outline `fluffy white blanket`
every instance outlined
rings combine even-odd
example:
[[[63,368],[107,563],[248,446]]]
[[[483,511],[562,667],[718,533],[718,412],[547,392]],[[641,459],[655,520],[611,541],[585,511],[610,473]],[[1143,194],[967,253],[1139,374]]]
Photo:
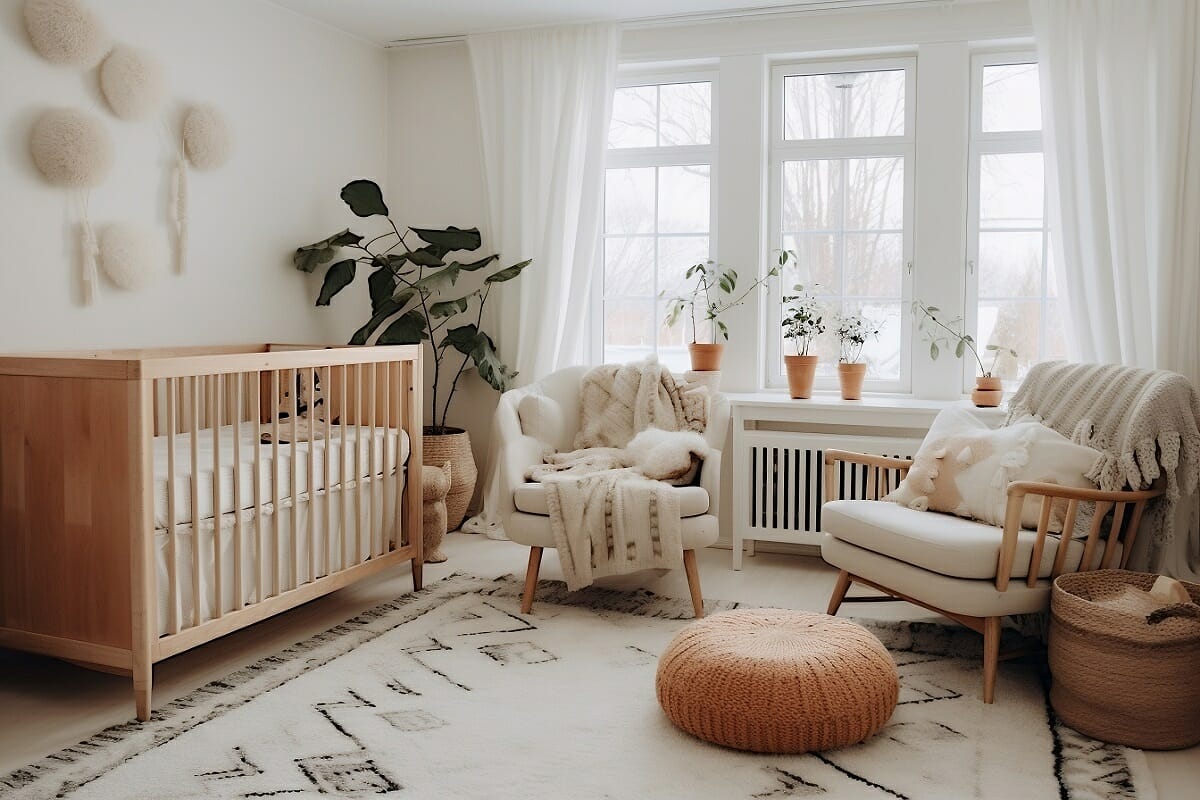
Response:
[[[691,431],[666,431],[650,428],[636,435],[626,448],[594,448],[547,456],[546,464],[532,468],[526,478],[544,483],[552,531],[567,585],[571,591],[591,584],[595,578],[653,568],[677,568],[682,562],[681,526],[678,499],[671,486],[692,484],[709,449],[702,435]]]

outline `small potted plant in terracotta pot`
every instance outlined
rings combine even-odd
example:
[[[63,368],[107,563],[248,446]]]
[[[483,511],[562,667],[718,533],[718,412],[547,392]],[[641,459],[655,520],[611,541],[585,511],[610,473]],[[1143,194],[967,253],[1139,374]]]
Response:
[[[1014,349],[991,343],[984,348],[993,354],[991,368],[985,367],[972,336],[964,332],[962,317],[945,320],[941,318],[939,308],[927,305],[918,300],[913,302],[913,314],[918,320],[918,326],[929,342],[931,359],[936,360],[942,349],[953,343],[956,358],[963,358],[968,348],[975,358],[981,374],[976,377],[976,386],[971,395],[972,402],[978,407],[998,407],[1003,400],[1002,380],[993,374],[996,370],[996,363],[1001,356],[1006,355],[1016,358],[1018,354]]]
[[[720,369],[724,343],[729,337],[728,327],[719,317],[731,309],[743,304],[753,292],[769,278],[778,274],[778,268],[774,267],[739,293],[737,271],[710,260],[692,265],[685,273],[686,279],[694,284],[687,294],[670,298],[665,321],[668,327],[673,327],[682,319],[686,310],[691,324],[691,341],[688,346],[692,371],[715,371]],[[718,332],[723,341],[716,342]]]
[[[861,361],[863,349],[869,337],[879,338],[880,328],[859,314],[847,314],[836,317],[834,333],[839,342],[839,354],[838,373],[842,398],[849,400],[860,400],[867,369],[867,364]]]
[[[793,294],[782,296],[783,309],[782,324],[784,337],[790,343],[795,354],[784,354],[790,397],[799,399],[811,397],[818,357],[808,353],[816,337],[825,331],[823,313],[817,299],[802,285],[798,284],[793,287]]]

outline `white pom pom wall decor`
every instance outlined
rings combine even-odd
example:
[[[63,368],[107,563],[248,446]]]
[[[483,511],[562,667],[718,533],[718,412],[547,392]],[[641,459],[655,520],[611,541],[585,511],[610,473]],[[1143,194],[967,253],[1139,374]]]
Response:
[[[114,150],[111,136],[102,121],[94,115],[75,109],[53,109],[42,114],[33,125],[30,144],[32,157],[36,167],[52,185],[69,188],[90,188],[99,185],[107,176],[111,169]]]
[[[203,104],[191,107],[186,113],[183,124],[183,139],[184,151],[189,162],[198,169],[207,170],[219,168],[227,162],[232,149],[232,138],[230,129],[223,115],[211,105]]]
[[[166,83],[161,65],[148,52],[126,45],[118,45],[106,57],[100,67],[99,83],[103,95],[114,115],[123,120],[133,120],[144,119],[161,107],[166,91]]]
[[[112,46],[106,31],[90,9],[77,0],[26,0],[24,10],[26,28],[33,48],[49,62],[90,68],[98,64]]]
[[[99,240],[100,265],[104,273],[112,283],[125,290],[139,290],[155,283],[164,271],[164,266],[167,259],[166,249],[160,237],[150,230],[141,226],[125,223],[113,223],[102,229]]]

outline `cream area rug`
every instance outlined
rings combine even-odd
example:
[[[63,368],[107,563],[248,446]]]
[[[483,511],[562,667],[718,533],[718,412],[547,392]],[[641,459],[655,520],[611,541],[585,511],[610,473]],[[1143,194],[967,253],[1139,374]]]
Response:
[[[359,616],[156,710],[150,723],[121,725],[0,779],[0,796],[7,798],[314,798],[318,797],[483,798],[824,798],[905,800],[987,798],[1154,798],[1143,753],[1086,739],[1053,718],[1037,669],[1016,663],[1002,664],[996,705],[980,703],[979,639],[966,631],[936,624],[865,624],[886,643],[900,668],[901,702],[887,727],[864,745],[800,757],[741,753],[702,742],[672,728],[657,705],[654,686],[657,655],[691,618],[690,604],[653,595],[592,588],[569,594],[561,583],[543,583],[533,614],[518,613],[518,581],[456,575]],[[733,604],[712,604],[714,613]]]

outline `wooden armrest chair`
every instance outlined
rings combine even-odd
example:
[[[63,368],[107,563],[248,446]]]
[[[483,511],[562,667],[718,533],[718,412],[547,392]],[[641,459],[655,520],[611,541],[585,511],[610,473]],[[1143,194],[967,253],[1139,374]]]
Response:
[[[1060,573],[1126,566],[1147,501],[1164,493],[1159,484],[1142,491],[1102,491],[1035,482],[1010,483],[1003,528],[945,514],[918,511],[878,499],[897,485],[912,465],[912,461],[828,449],[824,454],[826,495],[822,510],[822,558],[840,571],[827,611],[836,614],[853,582],[873,587],[891,599],[906,600],[965,625],[984,635],[983,702],[993,703],[998,660],[1015,654],[1000,655],[1000,621],[1005,616],[1047,610],[1052,582]],[[837,500],[835,479],[838,461],[865,467],[868,500]],[[1035,532],[1021,529],[1021,508],[1028,495],[1042,497],[1039,523]],[[1070,538],[1082,503],[1096,504],[1086,538]],[[1059,500],[1067,501],[1063,535],[1048,533],[1053,504]],[[1101,537],[1104,519],[1112,518],[1107,538]]]

